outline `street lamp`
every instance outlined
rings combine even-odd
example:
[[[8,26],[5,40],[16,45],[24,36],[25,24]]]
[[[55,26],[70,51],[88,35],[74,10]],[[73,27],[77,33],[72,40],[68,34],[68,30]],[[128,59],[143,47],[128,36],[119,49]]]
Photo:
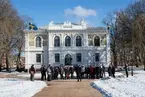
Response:
[[[132,60],[133,55],[133,51],[129,52],[131,53],[131,76],[133,76],[133,58]]]
[[[44,51],[42,51],[42,65],[44,65]]]

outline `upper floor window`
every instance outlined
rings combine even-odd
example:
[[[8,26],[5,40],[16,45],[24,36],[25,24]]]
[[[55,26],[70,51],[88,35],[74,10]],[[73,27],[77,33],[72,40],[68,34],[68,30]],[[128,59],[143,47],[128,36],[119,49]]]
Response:
[[[36,47],[41,47],[41,37],[36,37]]]
[[[100,37],[99,36],[95,36],[94,41],[94,46],[100,46]]]
[[[82,41],[81,36],[77,36],[76,39],[76,46],[82,46]]]
[[[60,38],[57,36],[55,36],[54,41],[54,45],[55,47],[59,47],[60,45]]]
[[[70,36],[66,36],[65,41],[65,46],[71,46],[71,40]]]

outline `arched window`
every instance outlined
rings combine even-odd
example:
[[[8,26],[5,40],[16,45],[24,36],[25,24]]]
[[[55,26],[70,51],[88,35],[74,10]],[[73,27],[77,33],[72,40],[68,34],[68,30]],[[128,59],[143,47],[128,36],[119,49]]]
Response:
[[[81,36],[77,36],[76,39],[76,46],[82,46],[82,41]]]
[[[100,40],[99,36],[95,36],[94,41],[94,46],[100,46]]]
[[[65,46],[71,46],[71,40],[70,36],[66,36],[65,41]]]
[[[41,37],[36,37],[36,47],[41,47]]]
[[[55,36],[54,41],[54,45],[55,47],[59,47],[60,45],[60,38],[57,36]]]

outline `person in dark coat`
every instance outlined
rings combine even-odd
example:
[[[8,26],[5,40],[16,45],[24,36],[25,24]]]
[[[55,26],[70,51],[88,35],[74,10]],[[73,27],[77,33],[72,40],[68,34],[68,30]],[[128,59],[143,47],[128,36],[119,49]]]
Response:
[[[50,66],[51,72],[51,79],[54,80],[54,67]]]
[[[46,69],[44,65],[42,65],[40,69],[41,73],[41,80],[46,80]]]
[[[115,79],[115,67],[113,65],[111,69],[112,75]]]
[[[112,69],[111,65],[109,65],[108,69],[108,73],[110,77],[112,74],[112,70],[110,69]]]
[[[99,79],[99,66],[96,66],[96,70],[95,68],[96,74],[96,78]]]
[[[57,66],[55,67],[54,68],[54,79],[58,79],[58,77],[59,71]]]
[[[33,64],[29,70],[30,76],[30,80],[33,81],[34,81],[34,75],[36,72],[35,67],[34,69],[34,65]]]
[[[72,80],[73,76],[74,71],[73,67],[70,67],[69,72],[70,70],[71,78]]]
[[[81,66],[80,65],[76,67],[77,80],[78,82],[81,81],[82,81],[81,70]]]
[[[89,66],[85,67],[85,70],[86,78],[89,78],[89,67],[87,67]]]

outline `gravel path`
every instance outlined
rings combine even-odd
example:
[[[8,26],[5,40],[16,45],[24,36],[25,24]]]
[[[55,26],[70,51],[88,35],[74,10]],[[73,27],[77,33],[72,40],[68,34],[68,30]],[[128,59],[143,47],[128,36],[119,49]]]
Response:
[[[74,78],[73,80],[59,80],[48,82],[47,81],[48,87],[44,88],[43,90],[35,95],[33,96],[36,97],[103,97],[102,94],[90,86],[90,83],[94,81],[92,80],[88,80],[86,79],[81,82],[77,82]]]

